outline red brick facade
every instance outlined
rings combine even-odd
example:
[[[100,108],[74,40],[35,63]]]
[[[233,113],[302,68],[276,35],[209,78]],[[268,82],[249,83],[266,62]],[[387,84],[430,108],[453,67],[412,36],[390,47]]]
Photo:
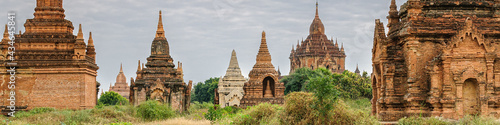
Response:
[[[16,91],[16,97],[15,106],[19,109],[31,109],[37,107],[53,107],[59,109],[85,109],[92,108],[96,105],[98,88],[96,81],[98,67],[95,62],[96,53],[91,35],[86,46],[80,24],[78,35],[73,35],[73,25],[70,21],[65,19],[64,10],[62,7],[62,0],[37,0],[35,11],[33,19],[27,19],[25,25],[25,33],[20,33],[15,35],[15,62],[17,63],[16,70],[16,88],[12,90]],[[7,87],[10,75],[6,68],[11,67],[5,63],[10,62],[7,50],[9,38],[4,38],[0,44],[2,56],[0,56],[0,95],[2,107],[10,105],[7,99],[11,90]]]
[[[386,36],[383,23],[376,19],[375,35],[373,49],[373,67],[372,84],[373,88],[372,111],[382,121],[394,121],[407,116],[434,116],[454,119],[458,119],[468,115],[476,115],[500,117],[500,49],[500,28],[498,27],[500,14],[500,1],[496,0],[409,0],[398,10],[394,0],[392,0],[388,18],[388,32]]]

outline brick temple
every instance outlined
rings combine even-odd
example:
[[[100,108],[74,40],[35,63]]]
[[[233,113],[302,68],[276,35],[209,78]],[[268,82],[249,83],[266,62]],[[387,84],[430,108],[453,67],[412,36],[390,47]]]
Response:
[[[163,103],[171,105],[173,109],[181,112],[186,111],[190,103],[190,99],[192,84],[191,80],[187,86],[184,81],[183,76],[182,63],[178,63],[178,67],[176,69],[174,64],[173,59],[170,55],[170,48],[164,32],[162,20],[161,11],[160,12],[158,26],[156,36],[153,41],[151,47],[151,55],[147,59],[146,67],[141,67],[140,61],[138,67],[136,80],[131,79],[130,98],[130,102],[134,105],[138,105],[142,102],[149,100],[154,100]]]
[[[443,117],[453,119],[458,119],[468,115],[475,115],[500,117],[500,49],[500,28],[497,24],[500,24],[500,1],[496,0],[408,0],[398,11],[395,0],[392,0],[388,17],[388,33],[385,32],[383,23],[376,19],[373,48],[373,65],[372,84],[373,88],[372,111],[381,121],[394,121],[407,116]]]
[[[283,83],[279,82],[279,75],[275,68],[271,62],[272,61],[271,56],[268,50],[265,32],[262,32],[262,37],[259,51],[257,55],[256,62],[249,74],[249,78],[248,82],[244,83],[243,89],[245,93],[242,100],[240,102],[240,107],[244,108],[248,106],[252,106],[261,103],[284,104],[284,93],[285,87]]]
[[[110,86],[109,91],[111,91],[115,92],[119,94],[127,99],[129,99],[130,93],[130,87],[126,81],[128,80],[126,78],[123,71],[122,65],[120,65],[120,69],[119,73],[116,78],[116,81],[113,87],[110,83]]]
[[[77,35],[73,34],[74,27],[71,21],[65,19],[65,17],[62,0],[36,0],[36,6],[33,19],[27,19],[24,25],[25,29],[24,33],[15,34],[15,53],[16,73],[15,88],[16,98],[15,105],[17,109],[32,109],[36,107],[52,107],[58,109],[86,109],[93,108],[96,104],[99,84],[96,83],[97,70],[100,69],[95,62],[96,54],[91,33],[87,43],[85,43],[81,24],[79,28]],[[4,34],[4,37],[0,43],[0,52],[2,53],[0,57],[0,83],[8,83],[10,75],[7,69],[11,66],[6,63],[10,62],[8,54],[9,41],[8,34]],[[1,84],[0,87],[0,106],[5,112],[5,107],[10,105],[8,99],[10,90],[6,84]]]
[[[306,67],[314,70],[318,68],[325,68],[335,73],[342,73],[345,69],[345,57],[346,57],[343,46],[339,47],[338,42],[328,38],[325,34],[325,28],[319,16],[318,11],[318,3],[316,3],[316,13],[312,23],[311,23],[308,37],[300,42],[301,43],[297,42],[296,50],[293,45],[289,59],[290,59],[290,73],[294,73],[295,69]]]

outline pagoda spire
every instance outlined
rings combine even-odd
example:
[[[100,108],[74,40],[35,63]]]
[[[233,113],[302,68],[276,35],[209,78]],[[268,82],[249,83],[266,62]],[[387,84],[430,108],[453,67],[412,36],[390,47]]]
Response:
[[[318,12],[319,14],[318,9],[318,1],[316,1],[316,10],[315,17],[319,18],[319,15]]]
[[[92,32],[89,32],[89,37],[88,44],[89,48],[91,45],[93,47],[94,46],[94,42],[92,36]]]
[[[271,56],[268,50],[266,39],[266,34],[264,30],[262,33],[262,36],[260,48],[257,56],[257,63],[271,63]]]
[[[9,25],[5,24],[5,31],[4,32],[2,41],[5,41],[3,40],[8,41],[10,40],[8,30],[8,26]]]
[[[316,12],[315,17],[310,27],[310,34],[324,34],[324,29],[325,29],[323,24],[319,17],[318,1],[317,3],[316,1]]]
[[[387,16],[388,20],[388,27],[390,28],[394,25],[392,24],[399,23],[399,16],[398,12],[399,13],[397,9],[396,1],[395,0],[391,0],[391,3],[389,12],[389,16]]]
[[[160,9],[159,14],[158,29],[157,28],[156,34],[156,38],[165,38],[164,30],[162,20],[162,13]]]
[[[123,73],[122,62],[120,65],[120,73]]]
[[[82,26],[83,25],[79,24],[79,30],[77,36],[76,40],[77,39],[83,39],[81,40],[85,39],[83,37]]]
[[[90,57],[94,59],[94,64],[95,62],[95,58],[96,60],[95,55],[96,55],[95,51],[94,44],[92,36],[92,32],[89,32],[89,38],[88,43],[87,50],[86,54],[90,56]]]
[[[143,70],[141,68],[141,64],[139,59],[138,62],[137,72]]]

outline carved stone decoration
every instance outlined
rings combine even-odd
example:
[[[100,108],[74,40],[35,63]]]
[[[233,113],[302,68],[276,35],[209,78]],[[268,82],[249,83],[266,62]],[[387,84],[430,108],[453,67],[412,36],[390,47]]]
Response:
[[[178,111],[182,112],[187,110],[189,106],[192,86],[192,80],[187,85],[184,81],[183,76],[182,63],[178,63],[177,70],[175,67],[173,60],[169,54],[169,49],[168,42],[165,36],[163,28],[161,13],[160,10],[160,14],[156,36],[152,43],[151,48],[151,55],[147,59],[146,67],[139,62],[138,64],[137,75],[136,79],[131,87],[132,94],[130,96],[131,104],[138,105],[145,101],[150,100],[154,100],[166,104],[170,104],[172,108]]]
[[[500,67],[500,53],[497,35],[500,35],[500,29],[494,25],[500,23],[496,18],[500,3],[486,0],[477,1],[465,0],[439,0],[407,1],[398,12],[395,0],[392,0],[388,18],[388,35],[385,34],[384,27],[380,20],[376,20],[374,40],[372,54],[373,69],[372,80],[373,93],[372,106],[372,114],[376,115],[381,121],[395,121],[401,118],[411,116],[441,117],[453,119],[459,119],[467,115],[476,115],[500,117],[499,89],[500,85],[500,71],[494,67]]]
[[[13,63],[17,63],[15,75],[15,106],[17,110],[32,109],[38,107],[50,107],[58,109],[68,109],[77,110],[94,108],[97,102],[97,94],[99,90],[96,79],[98,67],[95,61],[96,54],[92,34],[89,34],[88,45],[85,41],[81,25],[77,26],[79,28],[77,35],[73,34],[74,26],[71,21],[65,19],[65,10],[62,5],[63,0],[37,0],[31,3],[37,7],[34,10],[34,18],[28,19],[24,22],[25,33],[14,34],[15,38],[15,51],[14,55],[15,59]],[[10,40],[7,27],[5,27],[3,38],[0,43],[0,71],[1,79],[0,92],[0,106],[3,111],[7,111],[6,106],[10,106],[9,98],[11,89],[9,89],[10,73],[6,71],[13,65],[6,64],[11,62],[8,48]]]

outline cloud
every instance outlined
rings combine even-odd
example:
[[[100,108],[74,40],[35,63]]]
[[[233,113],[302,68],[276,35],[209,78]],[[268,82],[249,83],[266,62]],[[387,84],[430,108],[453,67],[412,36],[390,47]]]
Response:
[[[314,17],[315,9],[315,1],[311,0],[211,0],[191,0],[187,1],[173,0],[97,0],[73,1],[65,0],[64,5],[66,19],[72,21],[74,26],[81,23],[86,37],[88,39],[88,32],[92,31],[97,53],[97,63],[99,67],[97,80],[102,83],[102,88],[106,90],[110,83],[114,83],[119,70],[119,64],[123,63],[124,71],[128,79],[135,76],[138,60],[145,63],[150,53],[150,46],[155,34],[158,18],[158,11],[163,10],[163,22],[171,53],[174,61],[183,61],[184,79],[200,82],[211,77],[218,77],[224,75],[229,63],[231,51],[235,48],[243,75],[247,77],[254,64],[260,43],[261,31],[266,30],[269,49],[272,56],[274,67],[280,67],[282,74],[288,74],[290,63],[288,59],[292,45],[309,34],[309,26]],[[344,46],[347,54],[346,65],[347,70],[354,70],[358,62],[360,70],[371,72],[371,51],[373,35],[374,19],[379,18],[385,21],[389,6],[389,0],[383,2],[372,0],[333,0],[329,1],[319,1],[320,17],[325,25],[327,36],[337,38]],[[18,23],[23,24],[27,18],[33,18],[35,1],[9,0],[1,0],[0,5],[0,12],[16,11],[18,18]],[[402,4],[404,0],[398,0],[398,5]],[[6,23],[6,20],[0,22]]]

